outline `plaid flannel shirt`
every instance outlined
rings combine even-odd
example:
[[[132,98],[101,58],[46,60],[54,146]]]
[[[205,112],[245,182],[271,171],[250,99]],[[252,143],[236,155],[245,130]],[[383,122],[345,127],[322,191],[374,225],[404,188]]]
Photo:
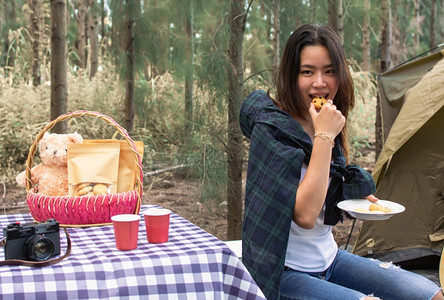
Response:
[[[259,90],[250,94],[243,102],[240,113],[240,124],[243,134],[250,139],[250,147],[245,196],[245,209],[242,232],[243,250],[242,254],[243,262],[268,299],[278,299],[280,283],[284,265],[290,227],[292,220],[294,204],[303,162],[308,165],[312,148],[312,142],[310,138],[297,121],[276,106],[265,91]],[[336,205],[341,200],[365,197],[375,192],[375,186],[372,176],[361,168],[355,165],[346,165],[338,139],[333,150],[333,159],[330,170],[331,181],[327,192],[326,201],[325,224],[334,225],[342,218],[341,212]]]

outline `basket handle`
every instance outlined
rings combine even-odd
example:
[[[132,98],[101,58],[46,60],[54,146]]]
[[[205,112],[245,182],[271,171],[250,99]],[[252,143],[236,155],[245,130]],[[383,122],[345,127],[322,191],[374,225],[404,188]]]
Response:
[[[38,134],[30,147],[26,163],[26,190],[28,191],[32,188],[31,175],[31,168],[33,164],[33,160],[37,150],[37,146],[43,135],[47,132],[58,123],[74,117],[89,116],[97,117],[114,126],[117,130],[126,140],[132,152],[134,153],[137,164],[139,171],[139,176],[136,177],[138,189],[138,203],[136,209],[136,213],[139,212],[142,201],[141,196],[143,192],[143,174],[142,161],[134,142],[129,135],[126,130],[110,117],[95,111],[80,110],[61,115],[47,124]]]

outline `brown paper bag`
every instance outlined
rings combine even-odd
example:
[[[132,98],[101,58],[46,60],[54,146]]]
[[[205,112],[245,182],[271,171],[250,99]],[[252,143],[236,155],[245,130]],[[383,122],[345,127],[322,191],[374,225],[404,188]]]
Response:
[[[111,143],[103,144],[68,144],[67,152],[69,195],[79,196],[99,194],[116,193],[117,189],[118,174],[120,150],[120,145]]]
[[[136,176],[139,176],[140,172],[137,163],[135,155],[131,148],[126,140],[104,139],[85,139],[83,142],[84,144],[93,143],[105,144],[110,143],[118,144],[120,147],[119,168],[118,171],[117,192],[119,193],[131,191],[135,188],[136,180]],[[138,153],[143,160],[144,146],[142,141],[134,141]]]

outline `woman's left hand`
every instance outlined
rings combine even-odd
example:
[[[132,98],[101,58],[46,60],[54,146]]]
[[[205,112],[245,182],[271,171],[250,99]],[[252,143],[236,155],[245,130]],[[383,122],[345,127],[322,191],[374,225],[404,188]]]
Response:
[[[366,197],[364,198],[372,202],[377,202],[379,199],[372,194],[370,195],[369,195]]]

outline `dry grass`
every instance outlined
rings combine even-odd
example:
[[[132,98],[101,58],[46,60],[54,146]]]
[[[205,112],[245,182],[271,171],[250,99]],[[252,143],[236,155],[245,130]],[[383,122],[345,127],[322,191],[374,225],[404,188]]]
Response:
[[[362,156],[362,151],[365,149],[372,148],[375,143],[375,130],[377,85],[374,76],[367,72],[357,71],[352,73],[353,78],[355,85],[355,91],[356,101],[354,109],[350,113],[348,118],[347,125],[351,154],[350,161],[358,161]]]
[[[29,147],[38,133],[50,120],[49,110],[50,104],[50,85],[44,85],[36,87],[23,83],[12,86],[4,82],[1,84],[0,97],[0,163],[1,169],[0,180],[10,184],[14,178],[18,171],[23,168],[28,152]],[[114,111],[120,107],[116,104],[111,107],[109,104],[98,106],[99,98],[106,99],[120,99],[112,94],[114,82],[109,79],[105,80],[99,76],[92,81],[84,80],[80,77],[69,76],[68,85],[68,93],[69,97],[68,106],[68,110],[86,109],[93,110],[100,107],[102,113],[106,114]],[[106,124],[100,125],[90,121],[88,125],[84,123],[83,128],[89,128],[89,131],[83,130],[82,135],[88,136],[89,133],[105,135],[108,131],[103,129]],[[69,121],[71,131],[82,131],[81,122]],[[101,93],[100,97],[96,96]]]

